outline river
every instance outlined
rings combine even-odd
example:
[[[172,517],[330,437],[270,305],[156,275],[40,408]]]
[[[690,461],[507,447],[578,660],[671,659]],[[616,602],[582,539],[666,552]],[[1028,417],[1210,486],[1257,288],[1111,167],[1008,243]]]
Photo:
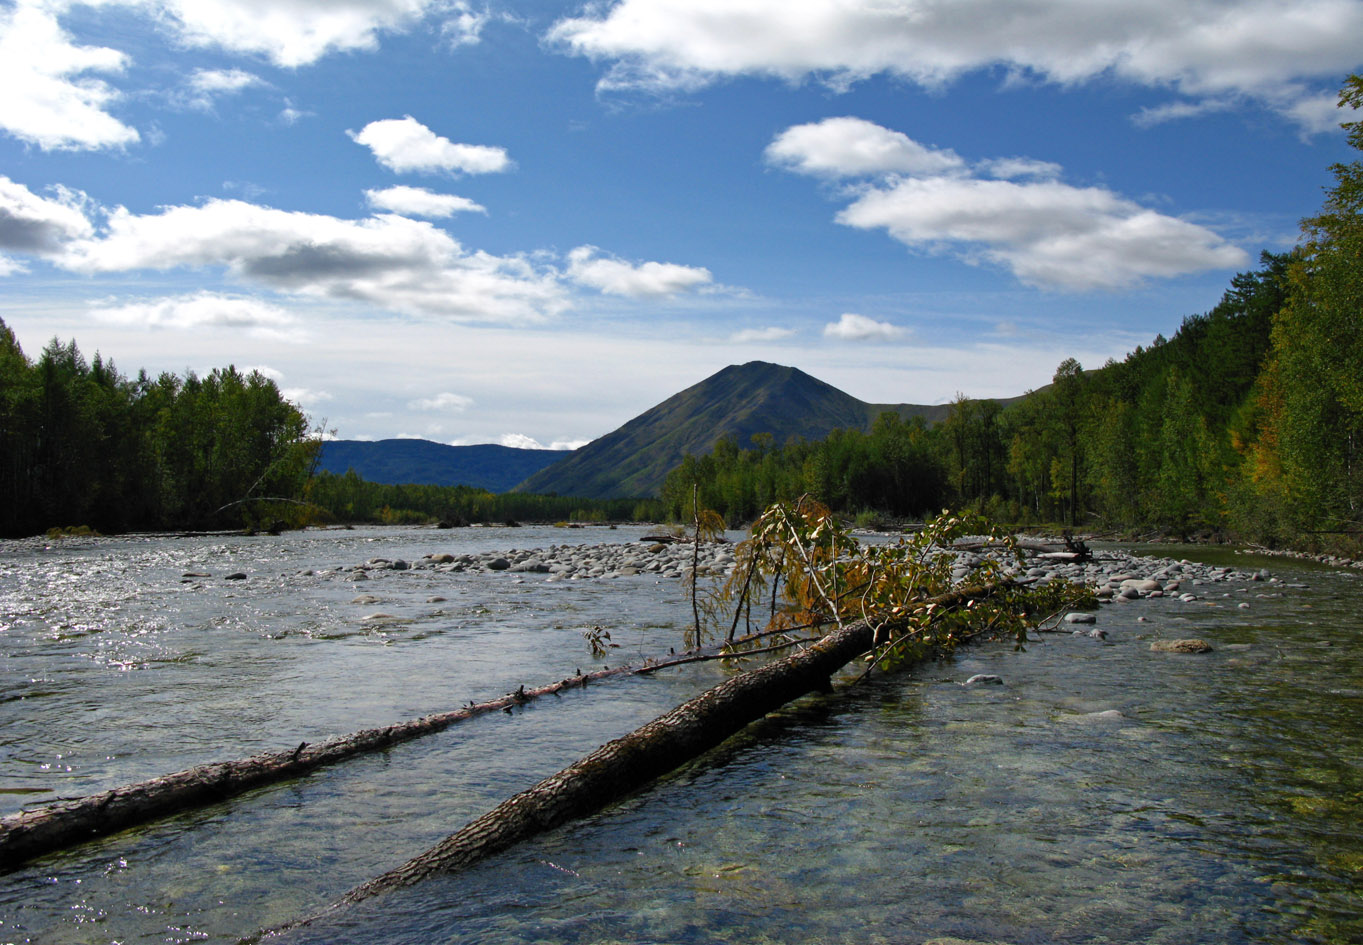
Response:
[[[1019,652],[1004,643],[971,647],[953,659],[797,703],[649,791],[460,874],[382,896],[280,937],[287,943],[669,942],[1339,943],[1363,941],[1363,580],[1358,573],[1213,549],[1157,547],[1150,552],[1271,570],[1277,581],[1206,587],[1194,603],[1165,598],[1105,606],[1097,619],[1108,640],[1050,634]],[[638,540],[641,528],[315,531],[278,536],[126,537],[0,543],[0,813],[224,759],[426,714],[562,678],[590,665],[634,661],[678,647],[691,613],[675,581],[646,575],[558,582],[541,575],[377,571],[361,584],[336,568],[374,558]],[[37,861],[0,879],[0,943],[227,942],[320,910],[348,889],[410,858],[506,797],[723,678],[732,669],[708,663],[639,679],[622,679],[463,724],[405,745]],[[1202,656],[1150,652],[1153,639],[1198,636],[1214,646]],[[618,648],[594,660],[581,633],[605,627]],[[977,672],[1002,676],[1002,686],[961,686]]]

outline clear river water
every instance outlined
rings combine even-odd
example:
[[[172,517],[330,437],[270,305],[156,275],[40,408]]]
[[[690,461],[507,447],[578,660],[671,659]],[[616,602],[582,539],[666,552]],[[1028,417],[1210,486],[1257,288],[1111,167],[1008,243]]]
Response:
[[[647,791],[461,873],[386,894],[269,941],[299,943],[1171,943],[1358,943],[1363,929],[1363,574],[1209,548],[1152,546],[1151,554],[1268,569],[1277,580],[1202,588],[1195,603],[1168,598],[1106,605],[1097,616],[1107,641],[1051,633],[1017,653],[1008,642],[969,647],[954,658],[798,702]],[[309,531],[278,536],[142,536],[0,543],[0,814],[185,768],[441,711],[599,667],[679,650],[691,611],[675,581],[648,575],[557,582],[539,574],[378,571],[361,584],[336,569],[371,558],[638,540],[641,528]],[[35,861],[0,878],[0,943],[227,943],[320,910],[351,888],[408,860],[495,804],[736,671],[710,662],[602,684],[461,724],[423,739]],[[1202,656],[1151,652],[1154,639],[1201,637],[1214,648]],[[604,627],[618,648],[595,660],[581,633]],[[961,686],[977,672],[1002,676],[1002,686]]]

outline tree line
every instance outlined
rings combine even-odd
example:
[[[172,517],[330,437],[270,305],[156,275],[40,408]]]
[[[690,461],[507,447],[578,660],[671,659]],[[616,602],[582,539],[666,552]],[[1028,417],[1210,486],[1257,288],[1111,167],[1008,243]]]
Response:
[[[839,430],[820,443],[719,442],[711,455],[688,458],[667,477],[661,495],[672,517],[689,517],[694,486],[701,504],[717,510],[731,522],[752,520],[767,503],[810,494],[844,514],[922,516],[949,506],[983,511],[996,521],[1109,528],[1158,527],[1174,534],[1225,533],[1272,542],[1300,542],[1312,535],[1353,533],[1363,529],[1363,202],[1363,161],[1334,165],[1334,182],[1319,213],[1303,221],[1303,243],[1287,254],[1263,253],[1259,268],[1237,275],[1212,311],[1185,319],[1177,332],[1092,371],[1070,358],[1059,364],[1051,384],[1009,405],[958,396],[945,421],[933,427],[883,414],[869,431]],[[1350,76],[1340,94],[1341,107],[1363,108],[1363,77]],[[1363,151],[1363,121],[1344,122],[1350,146]]]
[[[327,522],[393,524],[443,523],[452,526],[480,523],[500,523],[526,521],[582,523],[638,521],[658,521],[663,513],[659,502],[645,499],[598,500],[511,492],[498,494],[478,487],[410,484],[379,484],[363,479],[352,469],[343,474],[324,472],[316,474],[306,488],[307,501],[314,507],[316,520]]]
[[[24,354],[12,330],[0,319],[0,535],[26,536],[54,527],[82,526],[105,532],[250,526],[297,522],[296,506],[311,474],[320,440],[310,434],[307,416],[282,396],[273,381],[254,371],[246,375],[231,366],[204,376],[164,373],[153,380],[143,371],[130,380],[98,354],[88,362],[74,342],[51,341],[34,362]]]

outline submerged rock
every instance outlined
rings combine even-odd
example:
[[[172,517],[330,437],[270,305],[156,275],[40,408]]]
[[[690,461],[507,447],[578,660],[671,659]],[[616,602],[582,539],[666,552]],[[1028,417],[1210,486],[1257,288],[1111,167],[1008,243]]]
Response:
[[[1151,650],[1157,652],[1164,652],[1194,654],[1211,652],[1213,648],[1206,642],[1200,639],[1188,638],[1189,639],[1159,640],[1151,644]]]

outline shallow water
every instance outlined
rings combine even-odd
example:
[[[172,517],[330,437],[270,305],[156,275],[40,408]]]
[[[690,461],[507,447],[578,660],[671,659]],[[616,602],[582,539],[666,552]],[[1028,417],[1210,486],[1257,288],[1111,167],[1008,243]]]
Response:
[[[297,942],[924,942],[946,938],[993,942],[1352,942],[1363,939],[1363,730],[1363,634],[1359,634],[1360,577],[1283,561],[1236,558],[1237,566],[1270,568],[1282,582],[1207,586],[1202,601],[1153,600],[1105,607],[1098,617],[1109,642],[1051,634],[1019,653],[1002,643],[791,707],[650,791],[463,873],[388,894],[282,937]],[[41,547],[14,543],[1,552],[0,804],[5,809],[416,715],[558,678],[592,662],[580,631],[600,624],[623,646],[607,663],[676,646],[689,614],[674,585],[647,578],[550,583],[537,576],[388,572],[360,586],[320,571],[373,558],[562,543],[562,530],[500,530],[316,532],[276,539],[155,539]],[[712,664],[598,687],[494,717],[39,862],[0,879],[0,942],[222,942],[316,911],[354,885],[411,857],[494,804],[722,677]],[[1201,657],[1150,652],[1154,638],[1205,638],[1216,649]],[[570,535],[589,542],[637,539],[639,531],[588,529]],[[984,671],[1003,676],[1004,686],[964,687],[959,683]],[[222,582],[229,569],[250,572],[245,585]],[[383,598],[380,604],[350,604],[359,593]],[[181,585],[184,571],[217,576]],[[377,609],[397,619],[365,621]]]

